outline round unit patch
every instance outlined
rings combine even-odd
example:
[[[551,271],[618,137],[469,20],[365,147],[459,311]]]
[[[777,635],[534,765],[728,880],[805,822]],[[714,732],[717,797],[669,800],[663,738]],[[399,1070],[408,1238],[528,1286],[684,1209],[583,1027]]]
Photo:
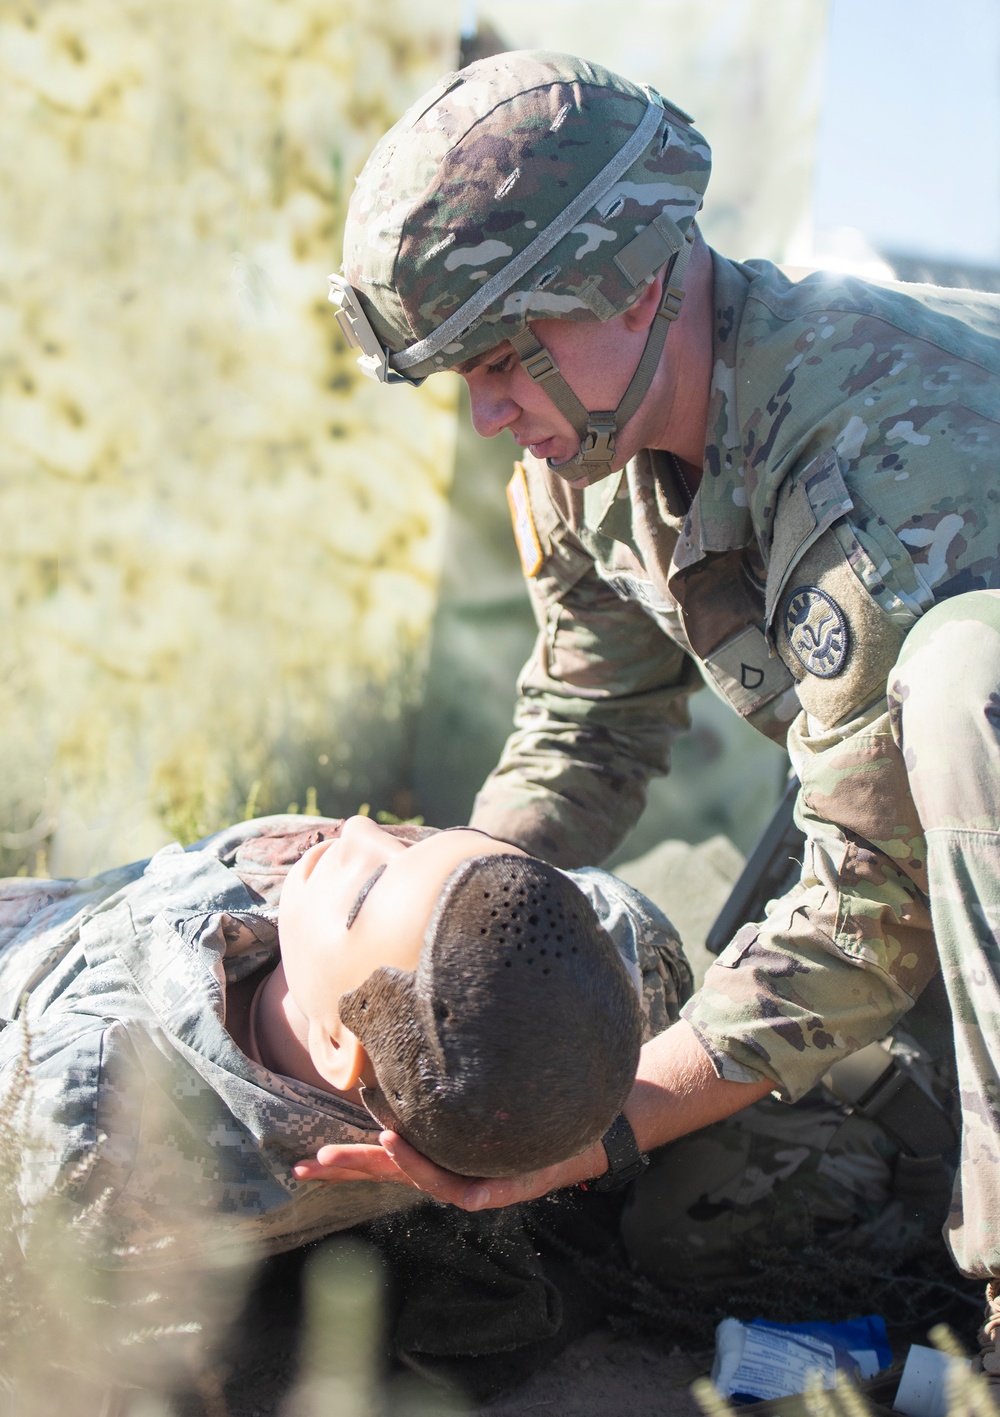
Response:
[[[788,642],[796,657],[809,673],[822,678],[833,678],[844,669],[849,646],[849,632],[847,622],[839,605],[829,594],[814,586],[802,586],[792,592],[786,605],[784,620]]]

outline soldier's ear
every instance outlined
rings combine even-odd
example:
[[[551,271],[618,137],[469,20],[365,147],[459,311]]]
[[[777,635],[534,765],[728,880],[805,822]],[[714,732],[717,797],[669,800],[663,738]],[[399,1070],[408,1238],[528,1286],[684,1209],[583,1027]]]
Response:
[[[335,1088],[344,1092],[350,1092],[357,1086],[368,1062],[368,1056],[364,1047],[351,1031],[341,1022],[336,1039],[322,1025],[312,1024],[309,1033],[309,1051],[314,1065],[322,1077]]]
[[[648,285],[633,304],[627,308],[622,317],[626,329],[634,331],[648,330],[657,316],[663,292],[663,272],[661,271]]]

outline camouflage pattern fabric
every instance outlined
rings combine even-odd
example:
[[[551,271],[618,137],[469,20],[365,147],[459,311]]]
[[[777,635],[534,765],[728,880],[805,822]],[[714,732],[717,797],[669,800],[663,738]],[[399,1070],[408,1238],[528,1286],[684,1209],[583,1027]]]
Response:
[[[448,76],[416,103],[376,146],[354,188],[346,226],[343,268],[381,342],[394,352],[426,339],[492,280],[499,286],[482,314],[461,324],[444,346],[405,366],[405,376],[417,379],[480,354],[522,329],[532,316],[603,321],[628,307],[640,294],[649,275],[680,247],[700,205],[710,171],[710,149],[687,118],[655,93],[575,56],[528,51],[499,54]],[[528,253],[554,221],[614,162],[646,119],[650,130],[631,159],[601,182],[565,233],[533,257]],[[647,234],[637,246],[637,230]]]
[[[83,882],[11,879],[0,883],[0,1095],[15,1087],[26,1032],[30,1051],[30,1084],[18,1189],[26,1213],[54,1194],[81,1208],[100,1202],[108,1265],[137,1268],[194,1262],[209,1249],[218,1257],[287,1249],[420,1201],[419,1195],[399,1185],[367,1183],[333,1185],[297,1182],[291,1165],[329,1142],[373,1142],[379,1128],[361,1107],[257,1065],[242,1053],[225,1028],[226,988],[272,966],[278,960],[277,907],[286,870],[312,843],[340,831],[341,822],[296,816],[259,819],[233,827],[187,849],[166,847],[149,860]],[[663,915],[634,891],[600,870],[571,873],[618,946],[641,995],[651,1031],[673,1022],[690,990],[690,975],[674,933]],[[403,838],[419,839],[427,829],[394,827]]]
[[[1000,1011],[1000,591],[988,590],[962,595],[932,608],[908,637],[889,681],[889,718],[894,741],[903,757],[923,835],[933,928],[952,1014],[962,1125],[960,1170],[945,1233],[956,1261],[964,1273],[990,1278],[1000,1271]]]
[[[902,1155],[874,1120],[848,1112],[820,1088],[792,1108],[768,1097],[728,1119],[659,1149],[630,1192],[620,1229],[634,1268],[663,1287],[681,1288],[749,1277],[764,1254],[783,1250],[797,1255],[807,1246],[821,1244],[825,1252],[899,1255],[917,1244],[932,1241],[947,1213],[953,1169],[940,1158],[916,1160]]]
[[[818,1245],[830,1260],[861,1254],[891,1270],[901,1258],[935,1245],[948,1214],[959,1157],[957,1145],[939,1154],[923,1155],[925,1135],[910,1134],[906,1146],[921,1148],[920,1156],[903,1149],[875,1115],[846,1105],[822,1083],[791,1107],[769,1096],[721,1122],[670,1143],[651,1154],[649,1167],[631,1188],[621,1227],[626,1249],[637,1270],[664,1287],[682,1289],[748,1279],[784,1252],[791,1260]],[[960,1118],[954,1045],[946,991],[939,974],[883,1046],[911,1082],[934,1100],[958,1137]]]
[[[611,850],[638,817],[648,776],[667,767],[672,739],[685,724],[685,699],[701,676],[747,720],[788,747],[802,786],[796,814],[808,837],[801,883],[759,925],[744,929],[710,969],[703,989],[684,1010],[722,1076],[736,1080],[770,1078],[785,1099],[802,1098],[834,1061],[887,1034],[938,968],[927,841],[886,698],[886,682],[912,629],[934,607],[1000,583],[1000,302],[991,295],[869,283],[822,274],[793,284],[767,262],[734,265],[713,254],[715,319],[713,377],[703,482],[690,508],[666,455],[646,452],[605,482],[575,493],[532,459],[525,460],[532,513],[544,556],[530,587],[540,629],[536,650],[522,674],[514,735],[477,801],[473,823],[567,865]]]

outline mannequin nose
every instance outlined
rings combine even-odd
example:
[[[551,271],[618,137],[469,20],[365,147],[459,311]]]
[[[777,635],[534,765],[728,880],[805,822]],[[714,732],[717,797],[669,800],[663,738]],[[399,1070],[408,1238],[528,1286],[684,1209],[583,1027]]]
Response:
[[[345,819],[341,831],[341,859],[345,862],[366,864],[373,868],[407,849],[409,843],[397,837],[370,817],[357,815]]]
[[[345,819],[341,831],[341,841],[350,848],[366,848],[381,842],[385,834],[380,826],[368,816],[355,815]]]

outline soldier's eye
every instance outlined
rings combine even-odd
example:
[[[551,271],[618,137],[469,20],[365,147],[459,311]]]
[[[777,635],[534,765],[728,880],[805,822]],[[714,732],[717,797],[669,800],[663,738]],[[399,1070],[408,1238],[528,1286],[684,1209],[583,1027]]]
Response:
[[[503,374],[507,372],[512,368],[515,358],[512,353],[508,353],[498,360],[486,365],[486,372],[489,374]]]

